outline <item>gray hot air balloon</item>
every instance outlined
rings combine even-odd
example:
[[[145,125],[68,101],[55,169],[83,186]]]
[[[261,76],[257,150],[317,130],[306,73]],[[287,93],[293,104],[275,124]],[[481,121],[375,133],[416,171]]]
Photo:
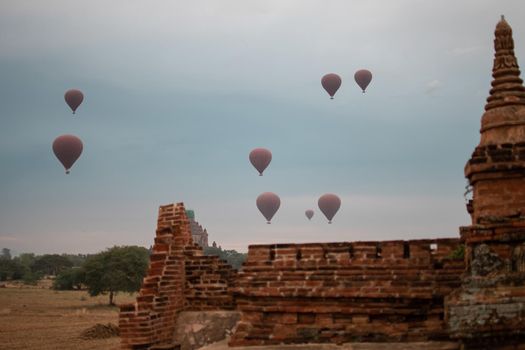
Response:
[[[367,86],[368,86],[372,79],[372,73],[366,69],[362,69],[357,71],[354,76],[356,82],[360,87],[361,88],[363,93],[365,93],[365,90]]]
[[[325,194],[320,197],[318,201],[318,205],[320,209],[329,221],[328,223],[331,224],[331,221],[339,209],[341,204],[341,200],[337,195],[333,194]]]
[[[341,85],[342,81],[339,75],[338,75],[334,73],[331,73],[324,75],[321,80],[321,83],[323,87],[327,92],[330,96],[332,100],[334,98],[333,97]]]
[[[272,218],[280,207],[280,198],[275,194],[271,192],[265,192],[258,196],[256,203],[257,207],[259,210],[267,220],[267,224],[269,224]]]
[[[262,176],[263,171],[267,168],[272,159],[272,154],[268,149],[262,148],[257,148],[253,150],[252,150],[249,155],[249,159],[252,164],[257,170],[258,171],[260,176]]]
[[[311,220],[312,216],[313,218],[314,212],[312,209],[309,209],[305,211],[305,214],[308,219]]]
[[[82,102],[84,97],[82,92],[80,90],[76,89],[71,89],[67,91],[66,92],[64,96],[66,102],[72,110],[74,115],[76,110],[79,107]]]
[[[81,140],[77,137],[73,135],[61,135],[54,140],[52,147],[54,154],[63,165],[66,171],[66,174],[69,174],[70,169],[75,162],[80,156],[83,149],[83,145]]]

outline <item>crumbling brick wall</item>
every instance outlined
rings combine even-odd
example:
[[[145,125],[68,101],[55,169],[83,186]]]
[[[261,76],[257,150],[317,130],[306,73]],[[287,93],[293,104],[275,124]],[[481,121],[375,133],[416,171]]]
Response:
[[[160,206],[155,240],[150,258],[149,268],[135,303],[120,305],[119,324],[122,349],[177,349],[178,347],[174,339],[175,321],[178,312],[185,310],[210,310],[226,308],[231,309],[235,307],[233,299],[228,290],[229,285],[235,277],[235,273],[229,265],[213,256],[204,256],[201,248],[192,242],[190,227],[183,203]]]
[[[450,254],[460,244],[457,239],[373,242],[258,245],[250,246],[247,260],[239,274],[216,256],[204,256],[201,248],[192,242],[190,229],[183,204],[160,206],[157,230],[148,272],[135,304],[121,305],[119,323],[123,349],[177,349],[174,333],[177,313],[184,310],[214,310],[239,308],[242,313],[241,321],[231,341],[232,345],[276,344],[280,343],[409,340],[444,339],[447,335],[443,319],[443,297],[459,284],[459,275],[463,269],[463,260],[451,259]]]
[[[236,277],[236,271],[229,264],[215,256],[205,256],[201,248],[198,244],[194,244],[185,248],[185,274],[186,278],[185,299],[186,300],[185,309],[193,311],[200,310],[230,310],[235,309],[235,303],[231,292],[229,288],[233,283]]]
[[[350,341],[406,341],[447,339],[443,300],[445,296],[460,285],[460,275],[464,269],[463,258],[453,259],[450,254],[461,244],[457,238],[428,240],[369,242],[256,245],[250,246],[247,260],[240,271],[233,290],[238,307],[242,313],[240,322],[230,342],[232,346],[290,343],[324,342],[339,343]]]

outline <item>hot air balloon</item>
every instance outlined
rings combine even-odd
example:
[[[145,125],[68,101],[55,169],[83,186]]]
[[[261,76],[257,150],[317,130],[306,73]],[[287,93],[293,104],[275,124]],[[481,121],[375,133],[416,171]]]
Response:
[[[364,94],[367,86],[368,86],[372,79],[372,73],[366,69],[362,69],[357,71],[354,76],[356,82],[361,88]]]
[[[73,135],[61,135],[54,140],[52,147],[54,154],[63,165],[66,170],[66,174],[69,174],[70,170],[69,170],[82,153],[83,147],[82,141],[77,137]]]
[[[268,150],[263,148],[257,148],[253,150],[252,150],[249,155],[249,159],[252,164],[257,170],[259,172],[259,176],[262,176],[263,171],[265,170],[271,161],[272,157],[272,153]]]
[[[341,204],[341,200],[337,195],[333,194],[325,194],[320,197],[318,201],[318,205],[320,209],[329,221],[328,223],[331,224],[331,221],[339,209]]]
[[[305,211],[305,214],[308,219],[311,220],[312,216],[313,218],[314,212],[314,211],[310,209],[309,209]]]
[[[330,96],[332,100],[334,98],[333,97],[341,85],[342,81],[339,75],[332,73],[323,76],[321,80],[321,83],[323,87],[327,92]]]
[[[66,102],[72,110],[74,115],[76,110],[79,107],[82,102],[84,97],[82,92],[80,90],[76,89],[71,89],[67,91],[66,92],[64,96]]]
[[[280,207],[280,198],[276,194],[269,192],[265,192],[258,196],[257,201],[256,199],[256,204],[259,210],[267,220],[267,224],[269,224],[272,218]]]

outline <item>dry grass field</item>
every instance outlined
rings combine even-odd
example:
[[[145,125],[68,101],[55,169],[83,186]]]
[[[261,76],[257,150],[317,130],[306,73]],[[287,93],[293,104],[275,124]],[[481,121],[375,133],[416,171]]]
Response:
[[[84,340],[81,336],[82,331],[99,323],[106,324],[110,322],[118,325],[118,308],[107,306],[108,296],[90,297],[85,291],[54,291],[49,289],[27,288],[0,288],[0,349],[12,350],[21,349],[37,349],[41,350],[60,349],[85,350],[102,349],[118,349],[119,343],[119,337],[103,339]],[[130,302],[135,298],[127,294],[117,294],[116,303]]]

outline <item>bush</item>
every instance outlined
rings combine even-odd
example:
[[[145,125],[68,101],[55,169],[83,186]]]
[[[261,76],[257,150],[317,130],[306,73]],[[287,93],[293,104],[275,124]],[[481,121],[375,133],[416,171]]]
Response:
[[[42,274],[41,274],[27,270],[22,277],[22,280],[24,284],[32,285],[36,285],[38,281],[42,278]]]
[[[465,245],[461,244],[455,250],[450,253],[449,258],[456,259],[463,259],[465,254]]]

